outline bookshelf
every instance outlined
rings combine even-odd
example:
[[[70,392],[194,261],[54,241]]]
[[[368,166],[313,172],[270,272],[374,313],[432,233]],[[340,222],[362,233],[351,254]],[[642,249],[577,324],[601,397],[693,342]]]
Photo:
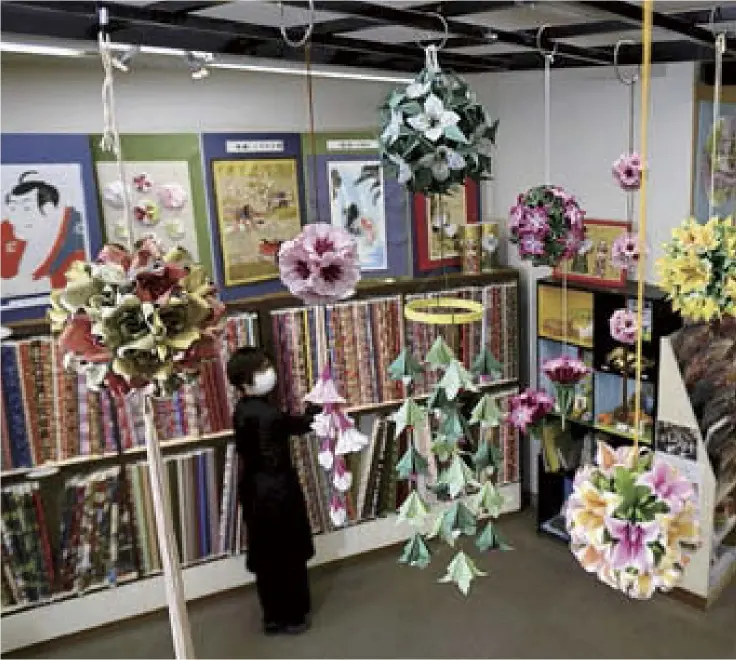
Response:
[[[60,592],[45,600],[2,608],[2,652],[10,651],[164,608],[163,578],[154,570],[144,574],[139,571],[136,575],[120,577],[114,584],[95,586],[78,593]],[[489,308],[498,308],[496,316],[489,315],[466,336],[453,337],[466,353],[481,341],[502,345],[509,356],[506,371],[497,379],[480,387],[501,400],[518,390],[518,272],[506,268],[479,275],[455,274],[433,278],[366,281],[360,284],[354,301],[340,304],[367,304],[380,299],[396,299],[398,308],[396,335],[403,342],[407,337],[402,307],[407,296],[430,295],[443,291],[461,291],[481,299],[489,292]],[[5,468],[7,437],[3,438],[2,486],[38,482],[44,508],[51,512],[46,518],[53,553],[59,549],[60,495],[67,480],[117,466],[124,475],[144,458],[145,447],[135,445],[136,412],[127,411],[130,439],[127,446],[120,442],[120,425],[112,425],[115,442],[104,444],[104,451],[94,451],[95,443],[84,445],[72,437],[76,447],[85,448],[87,453],[62,457],[61,451],[51,460],[39,461],[37,465]],[[220,360],[209,366],[221,370],[231,350],[241,343],[258,343],[279,357],[279,346],[274,339],[273,314],[304,307],[301,302],[284,293],[230,303]],[[219,429],[203,429],[202,416],[209,418],[207,406],[214,402],[202,392],[194,395],[197,405],[190,411],[197,422],[196,432],[178,435],[172,432],[171,402],[161,401],[161,425],[169,432],[160,436],[165,459],[177,460],[205,447],[214,447],[218,485],[224,485],[226,469],[225,448],[232,433],[228,426],[232,398],[214,397],[227,413],[219,412]],[[356,520],[343,529],[315,534],[316,551],[315,566],[403,541],[411,534],[407,527],[396,525],[396,516],[385,509],[380,518]],[[241,554],[219,552],[187,564],[183,568],[187,599],[194,599],[252,583],[252,576],[245,571]],[[401,403],[399,391],[394,398],[349,404],[347,412],[372,424],[372,417],[389,412]],[[499,486],[506,499],[506,512],[519,510],[521,498],[518,437],[511,443],[514,480]],[[14,325],[14,340],[48,336],[48,327],[39,323]],[[42,440],[53,448],[70,438]],[[314,480],[320,466],[309,465]],[[222,506],[225,491],[219,490],[218,503]],[[62,424],[60,434],[74,436]],[[325,493],[318,488],[318,498]],[[132,517],[135,507],[130,503]]]
[[[572,489],[572,481],[579,466],[593,461],[597,439],[601,439],[614,447],[632,443],[635,384],[633,373],[625,373],[613,357],[626,348],[610,338],[609,319],[616,309],[627,308],[636,311],[637,282],[630,281],[620,289],[568,281],[566,295],[563,281],[548,277],[537,282],[537,374],[540,387],[552,393],[554,387],[542,372],[543,363],[548,359],[568,355],[582,359],[591,370],[591,374],[577,386],[572,411],[563,430],[559,418],[549,422],[544,430],[539,454],[537,458],[538,530],[564,541],[568,541],[561,510]],[[653,446],[658,409],[662,397],[659,386],[660,339],[680,328],[681,320],[672,310],[662,291],[650,285],[644,285],[644,334],[643,355],[645,363],[642,379],[642,441]],[[566,319],[563,299],[567,295]]]

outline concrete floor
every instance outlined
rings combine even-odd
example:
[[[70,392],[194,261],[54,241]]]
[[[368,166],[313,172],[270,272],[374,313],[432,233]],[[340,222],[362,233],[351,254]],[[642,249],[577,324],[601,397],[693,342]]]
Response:
[[[189,604],[197,658],[537,658],[736,658],[736,585],[732,585],[708,612],[699,611],[662,594],[647,602],[632,602],[585,574],[562,543],[536,535],[531,515],[527,513],[502,519],[501,528],[516,550],[491,554],[479,564],[490,573],[475,583],[467,600],[452,586],[435,584],[451,553],[440,551],[424,572],[397,564],[398,554],[393,548],[313,571],[314,628],[300,637],[265,638],[259,631],[260,617],[255,591],[247,587]],[[9,654],[7,658],[172,658],[167,616],[160,613]]]

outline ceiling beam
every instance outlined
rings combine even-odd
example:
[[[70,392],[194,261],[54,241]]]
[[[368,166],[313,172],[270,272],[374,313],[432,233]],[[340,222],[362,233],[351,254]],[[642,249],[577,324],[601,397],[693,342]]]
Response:
[[[145,9],[160,10],[169,12],[173,14],[178,14],[182,15],[191,12],[199,11],[220,5],[228,4],[231,0],[158,0],[145,5]]]

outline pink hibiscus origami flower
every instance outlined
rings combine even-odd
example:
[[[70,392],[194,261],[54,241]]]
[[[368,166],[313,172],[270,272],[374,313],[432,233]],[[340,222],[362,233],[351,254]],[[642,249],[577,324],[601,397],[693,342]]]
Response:
[[[531,428],[536,428],[543,420],[554,408],[554,399],[542,391],[538,391],[527,389],[522,394],[511,397],[509,403],[509,411],[506,420],[509,425],[517,429],[523,433],[528,433]]]
[[[664,501],[669,507],[671,513],[678,513],[694,495],[694,490],[692,484],[670,465],[660,460],[655,460],[653,468],[638,478],[638,484],[649,487],[656,496]]]
[[[608,558],[613,569],[624,571],[631,568],[636,570],[640,573],[644,573],[654,568],[655,560],[653,549],[648,545],[660,539],[662,532],[659,522],[635,522],[609,517],[606,520],[606,528],[611,538],[615,541],[615,545],[609,547],[607,551]]]
[[[623,154],[614,162],[612,170],[614,177],[622,189],[626,191],[635,191],[639,189],[641,185],[642,173],[642,163],[639,154],[635,153],[629,154]]]
[[[632,345],[636,342],[638,329],[637,320],[637,316],[633,311],[626,309],[619,309],[614,312],[609,321],[609,325],[612,338],[620,343]]]
[[[639,240],[637,234],[626,233],[617,238],[613,243],[611,252],[613,265],[622,270],[626,270],[633,269],[638,263],[640,259]]]

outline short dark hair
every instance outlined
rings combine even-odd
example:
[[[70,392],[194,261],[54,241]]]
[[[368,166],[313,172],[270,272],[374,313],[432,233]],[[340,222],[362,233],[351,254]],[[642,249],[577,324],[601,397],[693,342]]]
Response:
[[[37,206],[40,212],[48,202],[58,207],[60,197],[58,189],[54,186],[40,179],[35,179],[27,180],[26,177],[33,175],[38,175],[38,171],[27,171],[20,175],[18,182],[6,196],[5,200],[8,204],[12,197],[25,195],[36,190]]]
[[[255,347],[246,346],[238,349],[230,358],[227,365],[227,376],[231,385],[237,388],[241,388],[254,385],[254,374],[262,370],[267,365],[272,362],[269,356],[263,349]]]

